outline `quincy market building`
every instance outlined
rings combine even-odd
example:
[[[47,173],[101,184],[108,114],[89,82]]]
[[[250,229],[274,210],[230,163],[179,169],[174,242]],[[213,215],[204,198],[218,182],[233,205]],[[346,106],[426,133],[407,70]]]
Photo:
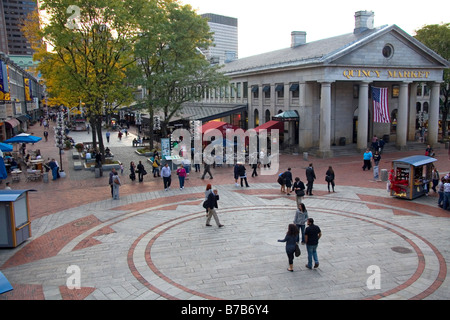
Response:
[[[450,63],[395,25],[373,28],[374,13],[370,11],[360,11],[355,13],[355,28],[353,33],[307,43],[305,32],[291,32],[292,43],[290,48],[275,51],[237,60],[226,64],[222,70],[232,79],[226,96],[210,92],[204,99],[202,106],[211,106],[222,104],[238,107],[244,105],[248,106],[244,116],[246,122],[244,127],[255,128],[271,120],[275,116],[290,110],[290,118],[285,123],[284,142],[294,144],[298,151],[317,150],[317,156],[327,157],[332,156],[331,145],[355,143],[358,150],[364,150],[374,135],[384,138],[401,149],[407,149],[407,141],[415,140],[418,112],[417,103],[425,88],[429,95],[427,140],[432,146],[438,142],[440,85],[443,79],[443,70],[450,67]],[[374,123],[371,91],[371,87],[388,88],[388,100],[390,123]]]

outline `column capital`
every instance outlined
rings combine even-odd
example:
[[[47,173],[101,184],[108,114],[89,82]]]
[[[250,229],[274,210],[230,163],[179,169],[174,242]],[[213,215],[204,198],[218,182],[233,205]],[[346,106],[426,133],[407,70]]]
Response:
[[[321,79],[323,80],[317,80],[317,82],[323,85],[329,84],[330,85],[336,81],[334,80],[325,80]]]

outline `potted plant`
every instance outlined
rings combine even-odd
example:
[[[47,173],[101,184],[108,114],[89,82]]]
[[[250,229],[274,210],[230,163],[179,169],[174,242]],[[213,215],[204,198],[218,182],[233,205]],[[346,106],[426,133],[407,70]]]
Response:
[[[84,147],[83,143],[77,143],[75,146],[75,147],[79,153],[80,152],[84,149]]]

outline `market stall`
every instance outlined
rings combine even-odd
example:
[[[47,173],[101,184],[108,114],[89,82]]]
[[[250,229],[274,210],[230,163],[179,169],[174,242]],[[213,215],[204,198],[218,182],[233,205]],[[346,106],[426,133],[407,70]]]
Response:
[[[428,193],[431,180],[431,175],[433,164],[437,159],[428,156],[416,155],[392,161],[392,169],[389,176],[390,188],[390,195],[400,198],[409,199],[414,199]]]

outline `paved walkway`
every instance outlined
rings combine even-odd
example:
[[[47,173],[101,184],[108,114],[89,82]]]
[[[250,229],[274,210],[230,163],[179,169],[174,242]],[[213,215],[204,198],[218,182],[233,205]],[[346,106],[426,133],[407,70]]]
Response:
[[[231,167],[213,169],[214,180],[200,180],[200,173],[192,172],[184,190],[180,190],[175,178],[170,191],[164,192],[161,179],[147,174],[143,183],[128,181],[128,161],[146,160],[133,152],[131,135],[120,142],[113,136],[110,147],[115,157],[126,164],[119,200],[112,201],[106,175],[97,179],[91,171],[74,171],[70,150],[63,155],[63,165],[68,177],[48,182],[21,182],[12,184],[15,189],[31,188],[38,191],[30,193],[32,238],[15,249],[0,249],[0,269],[14,287],[13,291],[0,295],[0,299],[73,300],[119,299],[147,300],[174,299],[278,300],[301,299],[450,299],[447,263],[450,259],[449,242],[450,213],[438,208],[436,194],[410,201],[388,197],[385,183],[373,181],[372,171],[361,171],[362,155],[328,159],[309,158],[306,162],[302,156],[282,155],[280,161],[283,170],[291,166],[294,175],[305,179],[305,168],[312,161],[318,178],[312,196],[305,197],[304,202],[310,214],[323,231],[318,250],[320,265],[318,269],[306,269],[306,248],[302,246],[302,255],[294,260],[294,272],[287,272],[288,263],[283,244],[276,241],[283,238],[295,212],[295,197],[281,194],[274,177],[261,175],[249,179],[250,188],[235,187]],[[206,183],[211,183],[220,191],[219,217],[225,228],[205,227],[205,214],[202,205]],[[336,171],[336,193],[328,193],[323,176],[330,164]],[[447,151],[443,147],[437,151],[437,166],[442,174],[450,171]],[[48,141],[36,144],[45,156],[57,157],[52,135]],[[382,168],[389,168],[392,160],[417,152],[394,152],[383,155]],[[89,136],[86,132],[72,134],[78,143]],[[43,129],[37,125],[28,130],[40,136]],[[77,284],[81,288],[71,290]]]

